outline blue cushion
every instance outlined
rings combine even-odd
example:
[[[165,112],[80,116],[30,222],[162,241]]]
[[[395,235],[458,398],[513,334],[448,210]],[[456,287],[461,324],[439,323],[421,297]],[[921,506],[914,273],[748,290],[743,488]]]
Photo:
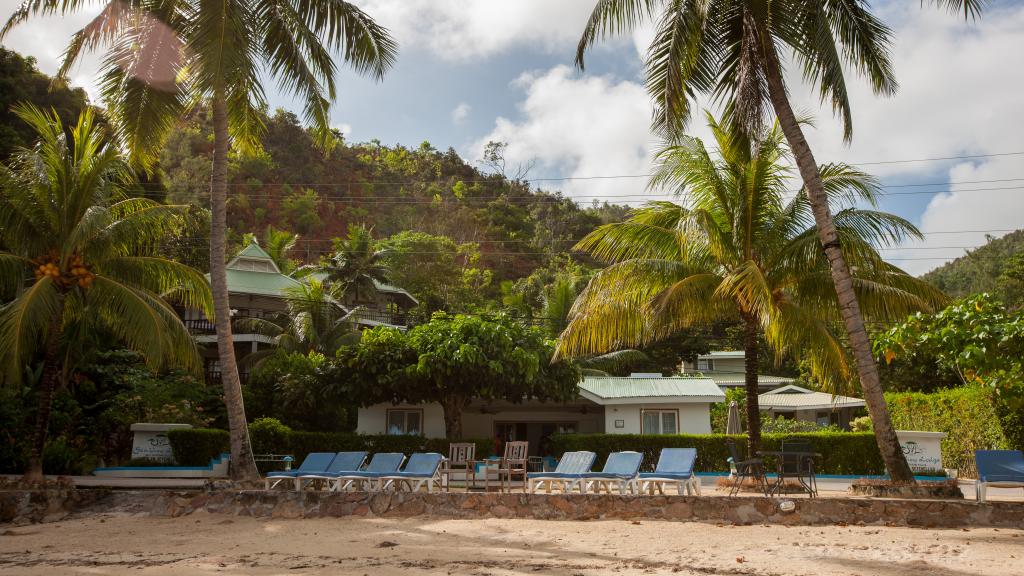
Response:
[[[1019,450],[977,450],[975,456],[979,481],[986,482],[1024,482],[1024,454]]]
[[[397,472],[400,468],[405,459],[404,453],[376,453],[372,458],[366,469],[367,472],[378,473],[386,473]]]
[[[563,479],[577,479],[582,477],[584,473],[563,473],[555,471],[553,472],[535,472],[526,474],[528,478],[540,478]]]
[[[635,477],[639,470],[643,458],[642,454],[638,452],[625,451],[612,453],[608,456],[603,470],[599,474],[608,475],[614,477],[625,477],[630,478]]]
[[[289,471],[273,471],[268,473],[266,477],[280,477],[284,478],[289,477],[294,477],[298,476],[301,472],[297,470],[291,470]]]
[[[658,463],[654,472],[664,474],[671,473],[692,475],[697,453],[696,448],[663,448],[660,453]]]
[[[594,479],[610,479],[629,480],[636,477],[636,474],[622,474],[603,472],[588,472],[580,475],[581,478]]]

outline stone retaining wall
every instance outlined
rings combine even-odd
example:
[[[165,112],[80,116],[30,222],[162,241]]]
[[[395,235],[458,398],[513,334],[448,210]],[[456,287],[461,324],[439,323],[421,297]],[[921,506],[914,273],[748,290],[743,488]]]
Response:
[[[70,488],[34,490],[0,490],[0,523],[24,524],[60,521],[76,510],[80,510],[108,497],[110,491],[101,489],[87,490],[78,490]]]
[[[783,512],[778,504],[787,499],[711,496],[696,497],[662,496],[483,494],[463,493],[300,493],[280,491],[221,491],[200,494],[165,492],[153,501],[151,514],[163,516],[182,516],[201,510],[211,513],[269,518],[376,517],[499,518],[517,518],[571,520],[595,520],[600,519],[693,521],[738,524],[768,523],[798,525],[865,524],[945,528],[976,527],[1024,528],[1024,502],[989,502],[981,504],[969,501],[839,498],[789,499],[795,505],[793,511]]]

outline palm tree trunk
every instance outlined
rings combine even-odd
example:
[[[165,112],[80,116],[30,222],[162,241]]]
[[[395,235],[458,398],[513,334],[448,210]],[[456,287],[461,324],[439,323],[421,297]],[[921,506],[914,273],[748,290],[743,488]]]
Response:
[[[782,76],[778,56],[773,46],[769,44],[765,49],[767,83],[773,108],[793,153],[811,205],[819,236],[829,262],[841,312],[856,362],[859,377],[866,404],[873,423],[877,445],[893,482],[914,483],[914,478],[903,454],[886,406],[877,366],[871,350],[871,345],[853,287],[852,277],[843,255],[822,182],[818,166],[790,104]]]
[[[36,422],[28,465],[22,480],[26,484],[42,484],[44,480],[42,461],[52,406],[53,394],[56,388],[60,369],[60,343],[63,303],[63,296],[59,296],[58,312],[52,317],[47,332],[44,350],[43,369],[40,382],[39,403],[36,416]]]
[[[225,99],[222,94],[216,94],[212,102],[214,137],[214,146],[211,185],[210,279],[214,306],[219,362],[230,433],[230,476],[237,481],[259,481],[259,474],[255,464],[249,439],[239,374],[233,344],[229,297],[226,276],[226,227],[227,159],[229,144],[228,121]]]
[[[748,457],[754,458],[760,448],[761,434],[761,426],[758,394],[759,350],[758,340],[759,330],[759,325],[754,317],[748,314],[743,314],[744,326],[745,378],[747,431],[748,435]]]

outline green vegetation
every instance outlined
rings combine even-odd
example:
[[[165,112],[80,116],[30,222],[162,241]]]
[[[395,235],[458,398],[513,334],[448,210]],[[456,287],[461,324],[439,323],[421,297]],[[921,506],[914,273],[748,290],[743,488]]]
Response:
[[[1012,309],[1021,309],[1024,305],[1024,230],[1019,230],[998,238],[989,237],[986,244],[925,274],[923,278],[950,296],[960,298],[981,293],[990,293]]]
[[[446,437],[462,438],[462,412],[473,399],[491,400],[498,399],[519,403],[526,399],[545,401],[564,401],[574,399],[578,393],[579,372],[572,364],[551,361],[554,349],[540,330],[502,316],[491,319],[438,313],[428,322],[417,326],[405,333],[393,328],[377,328],[365,331],[359,345],[340,349],[331,369],[324,372],[327,385],[336,387],[335,396],[356,399],[364,406],[382,402],[440,403],[444,411]]]
[[[559,339],[559,354],[571,357],[607,352],[616,348],[642,346],[702,324],[738,319],[743,324],[746,365],[746,420],[751,454],[759,448],[760,412],[758,408],[759,338],[763,336],[777,357],[798,351],[823,387],[838,391],[851,381],[851,371],[841,337],[834,328],[842,322],[827,259],[821,250],[810,204],[803,194],[788,200],[788,154],[782,132],[776,127],[752,141],[739,134],[729,118],[720,123],[708,116],[719,149],[713,156],[699,139],[687,137],[660,152],[651,187],[680,195],[686,203],[654,202],[632,212],[626,222],[602,225],[575,246],[609,265],[595,274],[575,305],[569,324]],[[879,191],[873,178],[844,164],[828,164],[820,169],[846,259],[855,266],[854,288],[864,315],[875,321],[893,320],[915,310],[930,310],[945,299],[939,292],[885,261],[877,249],[921,235],[910,222],[885,212],[851,207],[858,200],[874,205]]]
[[[886,393],[886,400],[895,425],[898,429],[943,432],[947,434],[941,443],[942,459],[944,467],[965,470],[973,468],[973,451],[980,449],[1005,449],[1014,446],[1007,438],[1000,423],[1001,419],[997,412],[994,392],[991,388],[974,384],[927,394],[921,393]]]
[[[968,386],[988,386],[993,392],[991,398],[1003,433],[1012,446],[1024,447],[1024,311],[1010,312],[999,302],[986,294],[980,294],[956,302],[939,312],[931,315],[916,315],[876,338],[874,345],[877,355],[892,366],[910,366],[904,371],[923,379],[933,370],[937,374],[936,381],[951,374],[956,376],[957,384]]]
[[[698,435],[636,435],[614,434],[556,434],[550,438],[552,453],[560,454],[565,451],[586,450],[595,452],[598,456],[596,467],[600,467],[609,453],[624,450],[638,451],[644,453],[644,470],[650,470],[655,466],[661,449],[668,447],[691,447],[697,449],[698,455],[696,470],[703,472],[723,472],[729,470],[727,441],[731,440],[741,448],[747,437],[743,435],[729,436],[722,434]],[[882,474],[885,469],[872,433],[828,432],[764,434],[762,438],[762,450],[779,450],[783,440],[797,440],[811,442],[816,452],[822,453],[822,458],[816,461],[816,472],[822,474]]]
[[[0,365],[7,383],[19,385],[27,368],[41,358],[38,404],[25,481],[42,481],[42,459],[55,389],[67,383],[70,357],[101,334],[140,352],[153,369],[169,366],[182,367],[198,374],[201,368],[195,344],[171,303],[213,314],[208,284],[198,271],[159,255],[159,242],[177,230],[186,209],[125,196],[133,177],[116,147],[110,144],[91,111],[84,112],[73,126],[65,126],[56,113],[21,105],[14,112],[37,132],[37,146],[19,150],[0,170],[0,272],[0,297],[6,302],[0,309]]]

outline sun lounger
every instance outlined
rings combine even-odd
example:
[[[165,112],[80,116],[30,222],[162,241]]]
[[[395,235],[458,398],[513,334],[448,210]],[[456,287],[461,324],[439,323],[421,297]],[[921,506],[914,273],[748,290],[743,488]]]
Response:
[[[405,460],[405,455],[401,453],[378,453],[373,455],[372,459],[364,470],[343,473],[333,477],[329,483],[329,490],[334,491],[341,491],[359,487],[372,488],[373,481],[381,476],[397,472]]]
[[[391,488],[400,489],[404,486],[409,492],[416,492],[426,484],[428,492],[433,492],[434,487],[442,489],[442,481],[440,471],[440,465],[443,459],[443,455],[436,453],[413,453],[402,471],[381,475],[376,478],[378,490],[382,491]]]
[[[589,472],[596,457],[595,453],[587,451],[579,451],[575,452],[566,452],[561,459],[553,472],[537,472],[528,474],[527,479],[529,492],[534,493],[544,485],[546,489],[549,494],[554,486],[558,485],[563,492],[568,491],[583,474]]]
[[[352,452],[339,452],[328,466],[325,471],[306,474],[300,474],[297,478],[296,484],[298,490],[310,485],[317,483],[325,485],[329,485],[330,481],[342,475],[357,471],[361,469],[366,460],[367,451],[354,451]]]
[[[1024,487],[1024,453],[1019,450],[977,450],[975,454],[976,465],[978,473],[978,479],[976,483],[976,494],[978,502],[984,502],[986,498],[986,489],[990,486],[1005,488]]]
[[[279,471],[269,472],[265,478],[265,489],[270,490],[285,481],[292,481],[297,490],[299,485],[298,476],[305,474],[311,474],[320,472],[324,472],[334,459],[336,454],[332,452],[317,452],[308,454],[299,467],[295,470]]]
[[[611,453],[608,457],[602,471],[598,472],[589,472],[582,474],[580,479],[576,482],[582,493],[587,493],[592,486],[599,494],[602,486],[609,494],[611,486],[617,486],[620,494],[625,494],[627,489],[632,493],[636,493],[638,472],[643,459],[642,453],[629,451]]]
[[[694,472],[694,466],[697,455],[696,448],[663,448],[660,453],[658,463],[654,472],[640,472],[639,477],[640,492],[647,491],[653,494],[655,489],[664,494],[664,485],[676,485],[678,494],[683,495],[684,489],[687,493],[701,495],[700,482]]]

